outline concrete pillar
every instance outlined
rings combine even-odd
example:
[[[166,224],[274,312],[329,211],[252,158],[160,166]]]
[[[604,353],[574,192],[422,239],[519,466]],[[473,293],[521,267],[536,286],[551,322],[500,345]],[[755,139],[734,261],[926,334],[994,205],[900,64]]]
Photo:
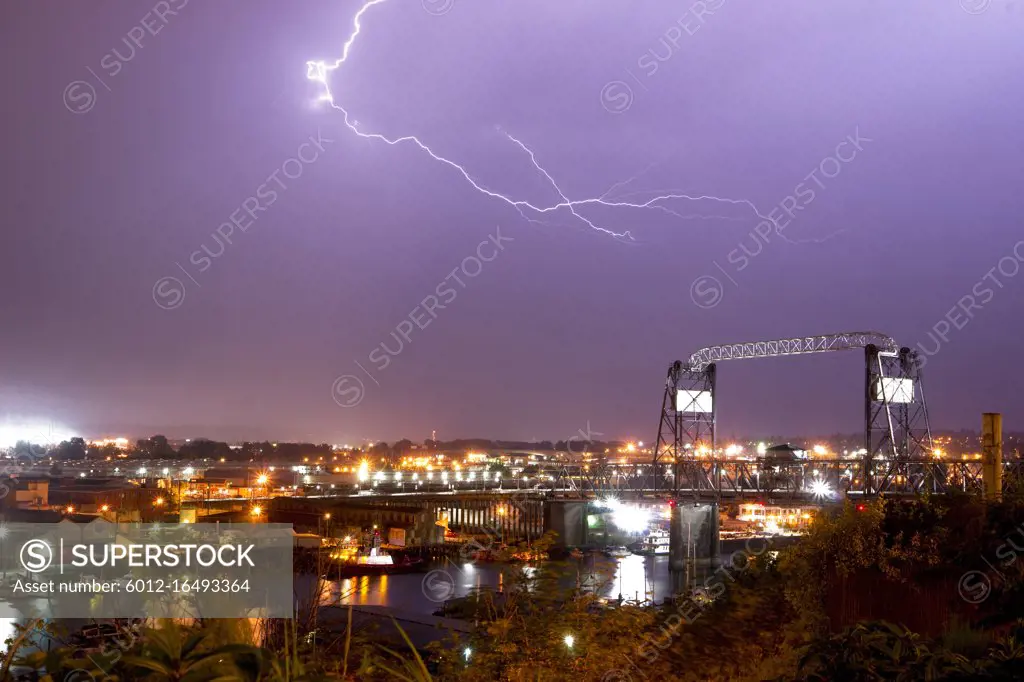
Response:
[[[982,469],[985,497],[992,500],[1000,499],[1002,490],[1002,420],[1001,413],[982,413]]]
[[[670,583],[674,595],[684,593],[693,585],[697,568],[710,569],[719,563],[720,547],[719,528],[719,503],[697,504],[687,504],[678,501],[671,511],[669,532],[670,536],[669,559]]]
[[[677,500],[672,500],[670,511],[670,529],[669,573],[671,593],[673,597],[684,594],[687,588],[688,562],[687,539],[687,528],[682,519],[682,514]]]

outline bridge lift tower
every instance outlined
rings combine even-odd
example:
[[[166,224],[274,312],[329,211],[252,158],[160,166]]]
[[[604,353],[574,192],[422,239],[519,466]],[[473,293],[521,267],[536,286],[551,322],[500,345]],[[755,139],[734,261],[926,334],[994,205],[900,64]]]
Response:
[[[850,489],[868,495],[886,492],[919,492],[928,486],[931,470],[926,463],[933,450],[917,352],[900,346],[889,336],[876,332],[851,332],[816,336],[705,347],[692,354],[686,362],[676,361],[668,371],[654,459],[652,488],[667,490],[715,493],[721,489],[721,462],[714,454],[716,450],[717,403],[716,396],[717,370],[716,362],[735,359],[774,357],[862,349],[865,358],[864,411],[864,451],[857,483]]]

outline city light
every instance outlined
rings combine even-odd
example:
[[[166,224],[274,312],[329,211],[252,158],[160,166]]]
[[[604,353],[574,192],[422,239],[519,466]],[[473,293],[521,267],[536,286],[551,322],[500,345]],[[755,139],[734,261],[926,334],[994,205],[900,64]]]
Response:
[[[619,529],[628,533],[639,533],[647,529],[650,523],[650,511],[637,505],[625,504],[613,496],[603,499],[602,506],[611,510],[613,523]]]
[[[194,474],[194,470],[193,467],[189,466],[184,469],[183,472],[184,475],[190,477]]]
[[[255,517],[259,517],[261,515],[262,511],[261,507],[259,506],[254,506],[251,510],[250,514]]]
[[[257,478],[257,483],[262,486],[264,486],[269,482],[269,477],[266,473],[261,473]]]
[[[366,482],[369,478],[369,465],[367,460],[362,460],[360,463],[357,474],[357,478],[359,482]]]
[[[161,506],[163,505],[165,501],[163,497],[158,497],[154,502],[155,506]]]
[[[567,633],[563,640],[566,646],[570,649],[572,649],[575,641],[573,635]]]
[[[100,507],[100,511],[105,513],[109,511],[109,505],[108,505],[105,504]]]
[[[813,494],[815,498],[820,499],[831,497],[833,493],[831,486],[827,482],[817,479],[811,483],[810,488],[811,493]]]
[[[138,474],[141,476],[145,476],[148,470],[144,467],[140,467],[138,470]]]

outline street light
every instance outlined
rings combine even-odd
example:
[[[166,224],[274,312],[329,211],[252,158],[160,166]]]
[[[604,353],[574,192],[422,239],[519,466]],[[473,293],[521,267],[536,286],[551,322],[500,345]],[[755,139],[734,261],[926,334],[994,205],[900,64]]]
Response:
[[[262,514],[262,510],[260,506],[255,506],[251,509],[250,514],[254,517],[258,517]]]
[[[569,634],[566,634],[563,640],[568,649],[572,649],[575,641],[573,635]]]
[[[154,502],[155,506],[159,506],[158,507],[163,505],[165,501],[163,497],[158,497]]]

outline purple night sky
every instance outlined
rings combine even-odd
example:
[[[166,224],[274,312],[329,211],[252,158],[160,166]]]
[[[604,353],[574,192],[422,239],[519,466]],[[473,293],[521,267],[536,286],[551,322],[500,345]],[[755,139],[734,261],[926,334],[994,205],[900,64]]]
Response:
[[[350,1],[38,2],[3,3],[0,42],[6,70],[0,286],[0,425],[52,421],[84,435],[149,435],[352,441],[468,437],[565,439],[590,426],[596,437],[653,440],[667,366],[705,345],[874,329],[929,352],[925,381],[933,428],[977,428],[982,411],[1003,411],[1007,431],[1024,429],[1019,351],[1024,333],[1024,125],[1024,3],[1020,0],[708,0],[691,5],[689,0],[388,0],[368,9],[346,63],[329,75],[330,90],[362,133],[417,137],[437,154],[461,164],[482,188],[540,207],[559,204],[559,193],[508,135],[522,141],[569,199],[606,198],[542,213],[489,196],[415,145],[359,138],[307,74],[306,61],[340,58],[361,3]],[[720,434],[857,432],[862,425],[862,353],[721,363],[718,396]],[[783,218],[783,231],[758,231],[759,214]],[[633,208],[667,193],[728,199],[667,199]]]

